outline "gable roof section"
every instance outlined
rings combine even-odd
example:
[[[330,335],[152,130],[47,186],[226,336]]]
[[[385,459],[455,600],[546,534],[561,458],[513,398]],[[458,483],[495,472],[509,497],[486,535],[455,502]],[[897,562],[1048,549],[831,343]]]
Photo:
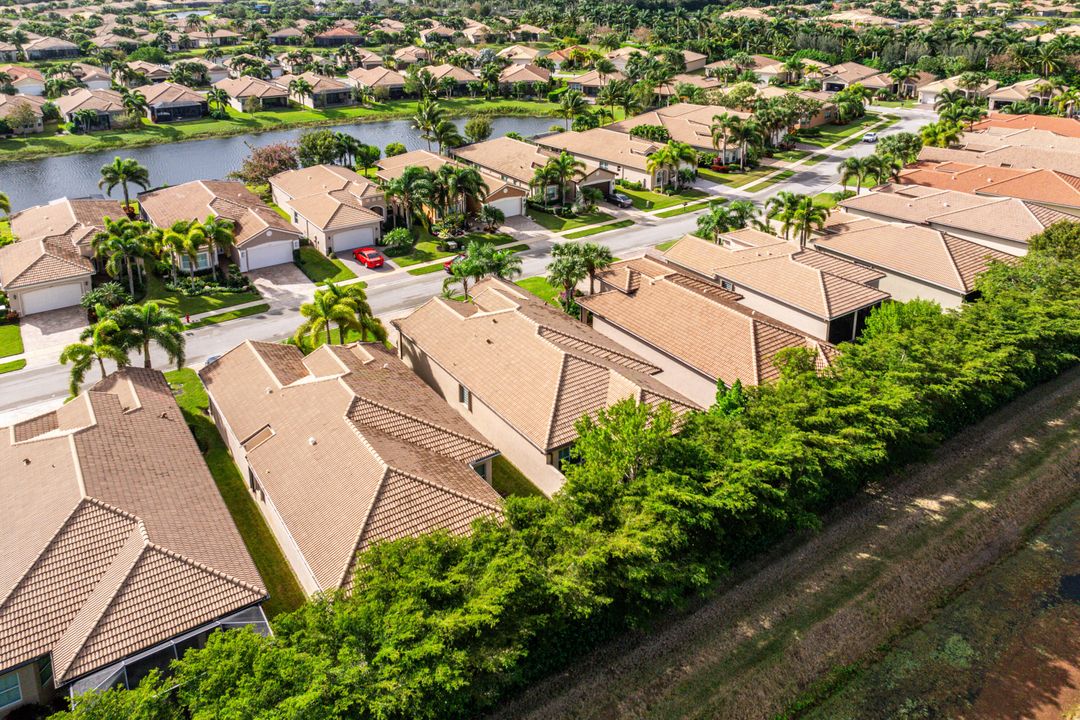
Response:
[[[500,514],[500,496],[469,467],[498,452],[391,353],[379,345],[325,346],[305,357],[293,346],[247,341],[200,372],[220,412],[241,443],[246,443],[248,462],[291,535],[320,589],[329,590],[350,585],[357,552],[377,541],[413,535],[440,527],[465,533],[474,519]]]
[[[406,80],[404,76],[393,70],[384,67],[368,68],[359,67],[348,71],[347,76],[359,85],[370,87],[404,87]]]
[[[93,274],[93,265],[88,259],[83,257],[70,245],[52,238],[45,238],[34,240],[21,240],[0,249],[0,283],[6,291],[41,283],[86,277]]]
[[[226,78],[214,83],[214,87],[224,90],[230,97],[237,98],[255,97],[260,98],[284,98],[288,96],[288,91],[280,85],[258,78],[249,76],[243,76],[238,78]]]
[[[203,103],[207,102],[205,97],[192,89],[180,84],[165,81],[140,87],[139,90],[143,95],[150,106],[182,104],[186,105]]]
[[[0,562],[0,667],[9,667],[52,652],[56,684],[63,683],[266,598],[261,581],[161,373],[129,367],[108,377],[56,411],[0,430],[0,488],[10,504],[5,530],[14,541]]]

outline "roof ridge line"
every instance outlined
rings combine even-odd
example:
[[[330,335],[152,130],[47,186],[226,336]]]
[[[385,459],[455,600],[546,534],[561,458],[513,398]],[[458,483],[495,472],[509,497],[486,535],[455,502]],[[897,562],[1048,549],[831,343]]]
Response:
[[[204,571],[214,576],[222,578],[251,591],[267,595],[268,593],[265,589],[261,589],[251,583],[209,566],[204,563],[172,550],[150,540],[142,523],[140,523],[146,542],[147,548],[152,549],[174,559],[178,560]]]
[[[84,496],[74,506],[64,521],[31,563],[16,580],[5,594],[0,596],[0,611],[5,606],[15,592],[31,573],[41,562],[42,558],[50,547],[56,543],[57,539],[72,522],[76,514],[86,501],[93,499]]]
[[[554,427],[559,407],[561,403],[568,363],[570,355],[566,351],[559,348],[549,341],[538,335],[542,341],[548,342],[560,352],[562,356],[560,371],[558,377],[558,383],[555,390],[555,396],[546,425],[546,433],[544,443],[545,447],[550,447],[555,432]]]
[[[367,528],[378,498],[382,495],[388,473],[391,467],[381,456],[351,420],[348,416],[348,407],[343,418],[349,428],[353,431],[364,446],[383,467],[383,471],[376,489],[362,517],[362,521],[355,537],[350,554],[336,581],[337,588],[341,588],[345,580],[355,563],[360,543]],[[313,568],[312,575],[316,575]]]
[[[501,514],[504,509],[481,500],[467,495],[455,489],[428,479],[419,476],[391,465],[387,468],[393,472],[415,481],[441,490],[455,496],[481,506],[491,509]]]

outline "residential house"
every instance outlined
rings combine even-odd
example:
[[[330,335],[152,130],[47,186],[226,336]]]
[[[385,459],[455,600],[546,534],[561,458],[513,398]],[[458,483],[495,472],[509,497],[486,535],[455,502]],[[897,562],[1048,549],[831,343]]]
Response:
[[[346,27],[332,27],[325,31],[315,35],[313,39],[315,46],[320,47],[339,47],[343,45],[358,45],[364,42],[364,37],[354,30]]]
[[[245,107],[245,102],[250,103],[255,102],[261,109],[284,108],[289,107],[289,94],[287,89],[276,83],[249,76],[223,79],[214,84],[215,88],[224,90],[230,97],[229,105],[238,111],[243,111]]]
[[[511,39],[515,42],[521,43],[528,42],[540,42],[548,39],[550,35],[547,29],[538,26],[522,23],[516,26],[510,33]]]
[[[6,121],[11,132],[17,135],[39,133],[44,130],[42,106],[49,101],[45,97],[30,95],[12,95],[0,94],[0,118]],[[23,107],[30,109],[29,124],[21,123],[18,119],[25,115]]]
[[[1041,106],[1049,105],[1053,98],[1060,94],[1061,90],[1041,77],[1021,81],[1009,86],[1001,88],[988,95],[990,110],[1000,110],[1018,102],[1034,102]]]
[[[687,234],[663,253],[662,261],[691,275],[707,280],[741,296],[739,303],[789,326],[834,345],[858,337],[871,311],[890,297],[875,286],[884,274],[810,250],[801,249],[794,243],[779,243],[765,246],[732,249]]]
[[[267,36],[268,41],[274,45],[282,46],[287,45],[302,45],[305,41],[305,36],[302,30],[296,27],[290,26],[281,28],[270,33]]]
[[[793,91],[775,86],[764,86],[758,89],[756,98],[770,98],[779,97],[790,94],[794,94],[805,99],[814,101],[820,104],[820,108],[817,113],[812,116],[801,119],[793,129],[809,129],[825,124],[838,122],[838,111],[833,94],[822,91],[807,91],[803,90]]]
[[[211,85],[223,79],[229,77],[229,70],[223,64],[208,60],[203,57],[196,57],[194,58],[186,58],[180,62],[185,64],[192,63],[199,65],[205,69],[208,80]]]
[[[62,59],[78,57],[83,53],[76,44],[63,39],[52,37],[36,37],[23,45],[23,54],[26,60],[33,62],[38,61]]]
[[[113,127],[114,122],[126,116],[127,112],[120,93],[112,90],[91,90],[77,87],[59,98],[54,102],[64,122],[74,124],[77,112],[90,111],[96,113],[96,119],[92,122],[87,119],[79,120],[80,128],[85,131],[107,130]]]
[[[356,104],[350,85],[334,78],[314,73],[309,71],[299,75],[283,75],[276,80],[277,84],[289,90],[290,98],[303,105],[310,108],[323,108]],[[311,93],[302,95],[293,91],[290,87],[293,81],[298,79],[304,79],[311,87]]]
[[[204,646],[208,635],[216,629],[249,626],[264,635],[270,630],[260,605],[269,595],[162,374],[154,370],[128,367],[110,375],[55,410],[0,430],[0,491],[5,499],[5,551],[0,567],[0,715],[18,711],[19,705],[49,705],[59,694],[74,699],[86,691],[135,686],[153,669],[164,671],[189,648]]]
[[[1062,213],[1080,216],[1080,177],[1053,170],[996,167],[958,163],[942,163],[934,166],[911,168],[901,173],[900,182],[906,184],[915,184],[936,189],[957,190],[983,196],[1015,198],[1040,205]]]
[[[262,63],[269,72],[269,79],[275,79],[281,77],[284,73],[283,67],[276,58],[268,58],[258,57],[249,53],[240,53],[231,57],[224,61],[224,65],[228,69],[229,77],[233,78],[244,77],[244,71],[249,63]]]
[[[223,28],[212,28],[209,30],[203,30],[187,32],[188,42],[188,47],[199,48],[216,47],[236,45],[243,41],[244,37],[239,33]]]
[[[0,61],[7,62],[16,62],[19,58],[18,48],[14,44],[0,41]]]
[[[508,183],[528,194],[539,191],[548,202],[558,199],[560,190],[556,184],[537,189],[533,182],[536,170],[547,164],[552,158],[552,154],[541,150],[535,145],[505,136],[453,149],[452,153],[457,159],[498,179],[497,185]],[[615,176],[614,172],[601,169],[597,163],[589,161],[569,185],[568,198],[574,198],[584,187],[593,187],[605,194],[610,194]],[[525,196],[510,194],[504,199],[490,199],[489,203],[502,210],[507,217],[524,214]],[[493,183],[488,182],[489,190]]]
[[[626,76],[622,73],[617,71],[614,73],[603,75],[594,70],[592,70],[567,80],[567,85],[570,90],[575,90],[581,92],[588,97],[595,98],[599,92],[601,88],[614,81],[626,80]]]
[[[821,236],[814,241],[814,247],[827,254],[882,272],[884,276],[877,286],[899,302],[918,298],[935,301],[945,308],[955,308],[976,297],[975,279],[993,261],[1014,261],[1014,256],[930,227],[872,221],[854,228]]]
[[[564,484],[562,469],[578,436],[574,425],[583,416],[590,416],[627,398],[653,406],[668,404],[679,416],[699,407],[652,377],[662,370],[593,329],[509,282],[489,278],[471,288],[472,303],[435,297],[405,317],[392,322],[400,335],[398,350],[404,362],[491,442],[544,493],[551,496]]]
[[[502,49],[496,53],[497,57],[504,59],[513,65],[522,66],[534,65],[535,61],[544,55],[546,51],[540,49],[522,45],[512,45]]]
[[[573,45],[568,47],[553,51],[544,56],[553,63],[556,72],[563,72],[563,63],[573,58],[578,65],[583,61],[590,57],[591,50],[585,46],[577,45]]]
[[[480,78],[468,70],[454,65],[444,63],[439,65],[431,66],[426,68],[431,74],[435,80],[439,81],[441,87],[445,78],[450,78],[453,82],[453,86],[455,91],[459,92],[465,89],[469,83],[480,82]]]
[[[677,103],[645,112],[619,122],[604,127],[608,130],[629,134],[634,128],[646,125],[663,127],[672,140],[688,144],[699,151],[718,154],[723,151],[715,148],[711,129],[714,122],[713,118],[722,113],[741,118],[749,118],[751,113],[725,109],[710,105],[700,105],[688,103]],[[733,144],[728,144],[726,162],[732,162],[738,160],[739,148]]]
[[[17,65],[1,65],[0,74],[7,75],[10,79],[10,83],[17,93],[25,95],[34,95],[39,96],[44,94],[44,87],[45,79],[43,74],[35,68]]]
[[[465,18],[465,27],[461,30],[461,34],[472,44],[481,44],[487,42],[491,34],[491,27],[470,18]]]
[[[433,25],[419,30],[418,34],[421,42],[428,44],[435,42],[452,42],[455,36],[460,32],[448,26],[436,21]]]
[[[148,104],[147,117],[154,123],[161,123],[203,118],[208,114],[208,103],[205,96],[183,85],[166,81],[141,87],[139,91],[143,94]]]
[[[688,73],[700,71],[705,68],[707,61],[707,55],[689,50],[681,50],[684,62],[684,66],[683,70]]]
[[[530,64],[521,65],[512,64],[504,68],[499,77],[499,85],[503,87],[510,87],[526,85],[545,85],[551,80],[551,73],[544,68]]]
[[[746,387],[777,379],[780,373],[774,362],[776,353],[787,348],[811,349],[820,367],[827,366],[836,353],[834,347],[739,304],[740,296],[707,281],[684,274],[652,257],[618,262],[598,274],[598,292],[577,299],[593,328],[662,369],[654,377],[704,408],[714,403],[719,381],[730,387],[736,380]]]
[[[600,169],[614,172],[616,179],[639,183],[648,190],[667,184],[675,173],[684,167],[695,167],[689,163],[682,163],[679,168],[650,168],[649,156],[664,145],[632,136],[625,132],[602,127],[580,132],[572,131],[544,136],[536,139],[540,148],[556,154],[565,150],[583,162],[596,164]]]
[[[527,190],[512,182],[482,168],[477,168],[487,189],[479,203],[493,206],[503,211],[507,218],[525,214],[525,200],[528,194]],[[380,160],[376,174],[379,179],[385,182],[400,176],[406,168],[414,166],[426,168],[434,173],[445,164],[459,165],[451,159],[425,150],[418,150]],[[458,205],[454,211],[466,213],[479,213],[480,205],[471,203],[464,206]],[[425,208],[425,212],[433,218],[439,214],[435,208]]]
[[[112,87],[112,81],[110,75],[103,68],[85,63],[75,63],[72,67],[72,73],[73,79],[92,90],[109,89]]]
[[[105,217],[118,218],[124,216],[120,203],[110,200],[61,198],[50,203],[26,209],[14,214],[11,219],[11,232],[17,241],[0,249],[0,288],[7,293],[10,307],[22,316],[78,305],[84,294],[90,290],[94,271],[92,239],[103,227]]]
[[[945,91],[954,92],[959,92],[970,98],[986,98],[997,90],[999,83],[995,80],[988,78],[975,88],[962,88],[959,83],[963,75],[959,75],[940,80],[936,80],[923,85],[918,88],[917,95],[920,104],[935,105],[940,95]]]
[[[304,590],[311,594],[351,588],[358,563],[357,554],[377,543],[443,529],[459,535],[469,533],[473,521],[501,516],[502,500],[489,483],[492,459],[500,452],[442,401],[393,354],[379,343],[324,345],[305,357],[296,346],[246,341],[199,371],[209,394],[211,411],[250,492]]]
[[[373,68],[366,68],[362,67],[353,69],[348,72],[346,81],[352,86],[358,88],[369,88],[376,96],[394,99],[403,97],[405,93],[406,78],[396,71],[381,66]]]
[[[619,71],[625,71],[627,63],[630,57],[636,54],[647,54],[646,51],[635,47],[625,46],[606,53],[605,57],[611,61]]]
[[[869,67],[856,62],[846,62],[840,64],[823,68],[820,72],[822,76],[822,90],[826,92],[837,92],[851,85],[858,83],[871,90],[890,89],[895,89],[895,82],[887,75],[874,68]]]
[[[383,57],[378,54],[366,49],[352,46],[347,49],[342,49],[335,53],[335,62],[339,65],[351,69],[358,67],[370,69],[382,67],[384,63]]]
[[[1039,130],[1070,138],[1080,138],[1080,118],[1027,114],[1015,115],[991,112],[988,116],[977,122],[972,127],[973,131],[980,132],[995,128],[1020,131],[1027,130]]]
[[[274,202],[288,214],[294,227],[324,254],[330,255],[377,243],[381,237],[381,228],[386,215],[386,200],[378,185],[350,169],[333,165],[319,165],[281,173],[269,179]]]
[[[419,63],[424,64],[430,60],[430,55],[427,49],[415,46],[408,46],[396,49],[392,56],[398,67],[403,67]]]
[[[159,228],[168,228],[180,221],[201,221],[213,217],[231,221],[234,240],[232,248],[201,248],[194,258],[194,270],[199,271],[207,269],[223,255],[245,272],[276,265],[293,263],[293,252],[299,248],[300,233],[239,181],[205,180],[185,183],[139,194],[140,210],[143,216]],[[181,272],[192,272],[192,258],[178,253],[175,259]]]

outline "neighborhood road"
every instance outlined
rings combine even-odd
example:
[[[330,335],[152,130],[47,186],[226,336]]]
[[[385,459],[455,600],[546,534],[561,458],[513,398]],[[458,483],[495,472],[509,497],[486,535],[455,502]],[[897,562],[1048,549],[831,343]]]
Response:
[[[270,298],[271,309],[266,313],[188,332],[186,361],[189,366],[201,366],[208,357],[222,354],[246,339],[279,341],[292,335],[299,323],[299,305],[310,297],[315,287],[309,284],[291,291]],[[0,427],[59,406],[67,396],[69,372],[65,366],[52,362],[43,364],[30,363],[25,370],[0,377]],[[373,311],[385,322],[401,316],[441,292],[444,275],[440,272],[416,276],[403,272],[374,273],[363,278],[368,284],[368,295]],[[831,151],[827,159],[804,169],[795,168],[797,174],[755,194],[714,186],[716,195],[732,199],[751,199],[760,205],[777,192],[783,190],[811,195],[838,189],[838,165],[845,157],[867,155],[873,151],[873,145],[860,143],[851,148]],[[635,225],[590,237],[610,247],[615,256],[623,259],[641,254],[648,248],[695,230],[698,212],[666,219],[642,214],[635,215]],[[525,238],[531,249],[521,252],[523,277],[543,275],[550,260],[550,248],[557,238],[548,235]],[[934,119],[933,113],[926,110],[886,110],[901,117],[901,121],[889,128],[888,132],[913,131]],[[164,368],[167,361],[163,353],[155,351],[152,355],[155,367]],[[88,382],[97,381],[98,373],[92,370]]]

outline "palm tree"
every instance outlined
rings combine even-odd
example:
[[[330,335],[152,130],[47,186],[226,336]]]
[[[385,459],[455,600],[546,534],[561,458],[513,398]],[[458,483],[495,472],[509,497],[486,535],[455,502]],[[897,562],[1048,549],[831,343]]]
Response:
[[[121,91],[122,99],[122,103],[129,116],[133,118],[144,116],[149,106],[145,96],[140,91],[125,89]]]
[[[934,109],[940,113],[950,108],[962,103],[966,103],[967,98],[963,91],[958,89],[954,90],[946,88],[939,93],[936,97],[934,105]]]
[[[548,274],[547,279],[549,283],[562,289],[561,296],[565,312],[570,312],[573,304],[574,289],[588,274],[586,266],[580,253],[571,242],[553,245],[551,252],[554,259],[547,267]]]
[[[925,145],[936,147],[946,148],[957,142],[962,135],[962,127],[957,123],[946,120],[939,120],[941,121],[924,126],[920,129],[920,133]]]
[[[560,205],[566,205],[566,185],[582,173],[585,167],[584,163],[566,151],[562,151],[559,155],[547,161],[546,166],[550,175],[559,185],[560,197]]]
[[[305,78],[297,77],[290,81],[288,86],[289,94],[297,96],[300,100],[302,105],[304,98],[310,98],[314,105],[314,90],[311,84]]]
[[[301,304],[300,313],[305,320],[296,331],[293,339],[298,346],[303,348],[306,340],[313,347],[318,344],[317,340],[320,333],[325,333],[325,344],[331,344],[331,325],[335,324],[343,330],[340,340],[344,341],[344,330],[348,328],[359,330],[361,326],[356,317],[355,306],[339,299],[334,293],[327,290],[317,290],[312,302]]]
[[[907,95],[906,89],[908,84],[912,83],[918,76],[916,69],[907,65],[894,68],[889,74],[890,79],[897,84],[898,94],[901,98]]]
[[[692,167],[696,167],[697,152],[688,143],[672,140],[667,143],[668,154],[672,164],[676,186],[681,185],[682,181],[679,171],[680,167],[684,165],[689,165]]]
[[[464,139],[461,135],[456,125],[451,120],[442,120],[430,131],[430,138],[436,141],[438,145],[438,150],[441,155],[445,148],[457,147],[464,144]]]
[[[466,253],[451,264],[450,269],[450,275],[443,281],[443,296],[451,296],[454,285],[460,283],[462,287],[462,293],[465,299],[469,298],[468,290],[470,281],[474,279],[479,279],[484,274],[480,265],[475,259]]]
[[[421,137],[427,142],[427,150],[431,151],[431,141],[435,139],[434,130],[445,120],[443,110],[437,103],[429,99],[425,99],[418,103],[412,122],[412,127],[421,133]]]
[[[226,109],[230,102],[230,97],[227,91],[222,88],[211,88],[206,94],[206,98],[211,105],[216,105],[221,112],[225,112]]]
[[[382,341],[386,340],[386,331],[378,320],[373,314],[369,304],[362,284],[356,283],[346,286],[340,286],[328,282],[325,292],[332,296],[336,303],[349,308],[353,316],[350,321],[335,320],[339,330],[339,340],[344,345],[348,329],[357,330],[361,333],[361,340],[366,341],[369,334],[376,340]]]
[[[9,196],[5,192],[0,192],[0,213],[2,213],[5,220],[9,220],[11,211],[11,204]]]
[[[108,317],[107,312],[105,317],[100,319],[92,326],[84,330],[80,337],[80,342],[67,345],[59,356],[59,362],[65,365],[72,363],[69,388],[71,396],[77,395],[87,373],[96,360],[99,366],[102,380],[108,375],[104,360],[110,360],[116,363],[118,368],[127,366],[130,362],[128,352],[116,341],[120,333],[116,321]]]
[[[584,266],[589,279],[589,290],[591,295],[594,291],[594,280],[597,273],[609,267],[616,260],[609,247],[597,243],[587,242],[578,245],[576,252]]]
[[[111,334],[119,345],[126,349],[142,348],[145,368],[152,368],[150,353],[151,342],[156,344],[165,351],[171,362],[175,361],[178,369],[183,366],[185,348],[184,325],[179,315],[172,311],[163,309],[155,302],[150,301],[141,305],[124,305],[108,314],[108,318],[116,322],[117,331]]]
[[[466,211],[471,201],[475,204],[479,204],[480,199],[488,193],[489,189],[478,170],[471,167],[465,167],[446,164],[440,167],[436,174],[437,180],[445,186],[446,202],[448,206],[452,202],[461,207],[462,213]]]
[[[760,125],[752,117],[745,119],[734,117],[730,122],[728,129],[730,140],[735,142],[740,150],[740,168],[745,170],[747,153],[749,146],[761,144],[762,136]]]
[[[148,188],[150,183],[148,170],[132,158],[125,158],[115,157],[113,162],[102,167],[100,172],[101,178],[98,184],[98,188],[104,188],[106,193],[111,195],[112,190],[118,185],[122,187],[124,199],[124,207],[129,208],[131,206],[128,187],[129,183],[137,185],[144,190]]]
[[[796,232],[800,248],[804,248],[809,240],[810,234],[813,229],[821,229],[827,221],[829,210],[815,203],[812,197],[800,196],[791,220],[792,227]]]
[[[129,293],[135,294],[134,284],[135,266],[138,260],[148,255],[148,240],[149,224],[139,221],[133,221],[127,218],[114,220],[106,216],[103,220],[104,228],[91,239],[91,246],[95,256],[106,259],[105,270],[112,278],[118,277],[123,266],[128,279]]]
[[[569,90],[563,94],[560,101],[559,112],[560,116],[564,118],[565,129],[569,130],[571,121],[577,116],[581,114],[587,110],[588,104],[585,97],[582,92],[575,90]]]
[[[865,173],[867,177],[872,178],[878,184],[894,180],[898,178],[900,172],[903,168],[903,163],[897,158],[891,155],[876,153],[865,158]]]
[[[780,191],[766,202],[765,211],[766,222],[775,219],[782,223],[782,234],[785,241],[789,239],[791,227],[790,223],[801,196],[789,191]]]
[[[83,108],[72,113],[72,123],[76,131],[89,132],[93,126],[97,123],[99,116],[97,112],[88,108]]]
[[[709,211],[705,214],[698,217],[697,222],[697,235],[716,243],[720,243],[720,236],[736,226],[737,220],[730,206],[725,202],[718,202],[710,205]]]
[[[474,271],[477,278],[490,277],[496,277],[506,280],[511,280],[521,274],[522,259],[514,252],[508,249],[496,250],[491,243],[475,240],[469,242],[465,254],[475,265]]]
[[[209,216],[203,222],[199,223],[199,228],[209,250],[212,275],[216,281],[217,259],[218,253],[226,253],[235,245],[234,224],[232,220],[218,216]]]
[[[869,169],[866,158],[852,156],[845,159],[840,165],[841,183],[846,187],[853,178],[857,184],[856,194],[860,194],[864,179],[868,176]]]
[[[505,213],[500,209],[489,204],[484,204],[481,208],[479,215],[480,221],[484,223],[485,229],[490,232],[495,230],[505,222]]]
[[[670,177],[671,173],[667,171],[674,165],[674,161],[671,150],[669,145],[665,144],[646,157],[646,169],[653,177],[656,184],[662,188],[666,183],[663,181]]]
[[[431,174],[427,168],[416,166],[410,166],[405,168],[400,176],[391,180],[383,185],[385,197],[395,203],[404,217],[407,228],[411,230],[413,217],[430,184]]]
[[[728,141],[728,130],[731,124],[732,117],[727,111],[713,116],[710,129],[713,147],[721,151],[722,162],[727,163],[727,158],[726,153]]]

